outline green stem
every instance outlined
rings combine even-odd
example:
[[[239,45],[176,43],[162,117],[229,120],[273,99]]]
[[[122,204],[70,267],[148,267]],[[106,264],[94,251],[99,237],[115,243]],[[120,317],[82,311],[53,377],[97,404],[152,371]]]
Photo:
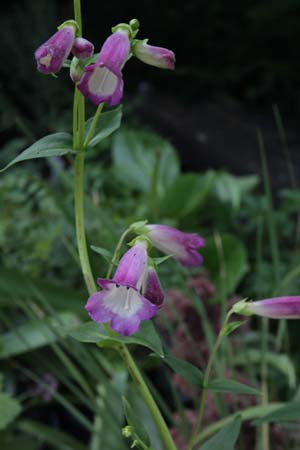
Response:
[[[100,103],[94,116],[92,122],[88,131],[88,133],[84,143],[84,147],[86,148],[91,140],[94,134],[95,128],[96,126],[101,113],[104,105],[104,103]]]
[[[76,154],[75,163],[75,183],[74,187],[75,207],[75,216],[76,232],[78,249],[80,261],[81,266],[85,282],[88,290],[90,294],[94,293],[97,289],[92,273],[87,250],[87,246],[85,233],[84,218],[84,214],[83,199],[84,195],[83,190],[84,162],[85,155],[82,151]]]
[[[176,447],[165,422],[157,405],[152,396],[152,395],[132,357],[125,345],[122,345],[119,350],[130,374],[137,388],[148,407],[151,414],[159,432],[162,440],[165,446],[164,448],[167,450],[176,450]]]
[[[192,450],[196,442],[196,437],[199,432],[203,418],[207,393],[207,388],[209,384],[209,380],[214,361],[217,353],[222,343],[224,335],[224,330],[227,324],[231,314],[231,312],[229,312],[226,317],[223,325],[219,333],[216,341],[210,356],[204,375],[201,398],[200,403],[198,415],[196,424],[188,446],[189,450]]]

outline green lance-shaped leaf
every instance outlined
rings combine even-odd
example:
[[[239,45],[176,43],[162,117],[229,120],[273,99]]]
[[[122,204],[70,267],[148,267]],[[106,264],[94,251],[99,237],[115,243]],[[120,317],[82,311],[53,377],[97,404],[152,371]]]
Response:
[[[21,410],[21,406],[19,402],[15,399],[14,399],[7,394],[5,393],[0,393],[0,430],[4,429],[20,414]]]
[[[241,394],[254,395],[261,395],[261,392],[257,389],[253,387],[240,383],[234,380],[228,379],[216,379],[211,381],[208,385],[207,389],[211,391],[218,392]]]
[[[234,450],[236,442],[240,432],[241,420],[240,416],[237,416],[236,418],[223,428],[210,439],[203,444],[198,450]]]
[[[131,336],[123,336],[116,333],[112,334],[113,335],[108,334],[103,325],[93,322],[89,322],[82,325],[71,331],[70,334],[73,338],[81,342],[97,343],[100,346],[114,346],[121,343],[126,344],[135,344],[145,346],[153,351],[161,357],[163,357],[164,353],[161,341],[152,322],[150,321],[141,322],[140,331]]]
[[[272,422],[278,422],[293,421],[295,420],[300,421],[300,402],[291,402],[273,411],[258,419],[254,422],[255,425],[259,425],[263,423]]]
[[[95,128],[93,137],[88,144],[89,147],[94,147],[103,140],[110,135],[120,127],[122,116],[122,104],[119,107],[111,111],[105,112],[100,115],[99,119]],[[87,137],[90,127],[93,120],[93,117],[86,122],[85,127],[85,133]]]
[[[39,158],[44,158],[56,156],[61,156],[73,152],[72,147],[72,136],[67,133],[61,132],[46,136],[36,142],[22,152],[8,164],[2,169],[1,168],[0,173],[13,165],[22,161]]]
[[[202,385],[203,379],[203,374],[199,369],[189,362],[181,359],[176,358],[168,354],[164,359],[164,360],[171,368],[174,372],[180,375],[188,382],[193,385]]]

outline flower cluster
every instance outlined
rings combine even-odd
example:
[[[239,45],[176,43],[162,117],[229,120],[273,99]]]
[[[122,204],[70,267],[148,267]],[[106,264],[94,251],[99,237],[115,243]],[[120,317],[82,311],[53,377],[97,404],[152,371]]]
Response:
[[[98,279],[98,285],[103,289],[91,295],[85,307],[91,318],[98,323],[110,322],[111,328],[122,335],[131,335],[138,331],[141,321],[151,319],[163,302],[164,296],[153,260],[149,258],[148,251],[149,242],[167,254],[172,256],[184,265],[193,266],[200,265],[202,260],[196,249],[204,246],[204,240],[199,236],[182,232],[173,228],[160,225],[146,225],[142,230],[141,235],[135,239],[133,246],[122,257],[112,279]]]
[[[139,24],[135,18],[128,24],[120,24],[112,28],[113,32],[105,41],[96,59],[92,58],[94,51],[94,44],[78,35],[78,27],[75,21],[71,20],[65,22],[59,27],[56,33],[36,50],[35,55],[38,70],[45,74],[57,73],[63,66],[72,51],[73,59],[70,65],[70,76],[82,94],[91,100],[96,105],[105,102],[111,106],[119,104],[123,95],[123,80],[122,71],[127,60],[133,55],[146,64],[165,69],[174,69],[175,63],[175,56],[173,52],[164,48],[148,45],[148,40],[136,40]]]

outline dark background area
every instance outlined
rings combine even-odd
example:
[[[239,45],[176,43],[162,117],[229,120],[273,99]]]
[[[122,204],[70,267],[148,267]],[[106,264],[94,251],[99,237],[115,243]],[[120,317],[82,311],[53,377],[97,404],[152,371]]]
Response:
[[[283,166],[285,160],[274,117],[274,105],[278,106],[285,129],[296,173],[300,168],[299,153],[298,121],[300,85],[299,81],[300,5],[297,0],[288,0],[228,2],[218,0],[202,1],[119,1],[100,2],[82,0],[84,36],[94,42],[98,52],[112,25],[137,17],[141,23],[139,38],[149,38],[150,44],[164,46],[173,50],[177,59],[176,70],[171,73],[148,66],[132,59],[124,70],[127,117],[133,116],[144,126],[152,127],[172,140],[180,152],[184,169],[200,170],[209,167],[222,167],[237,173],[249,173],[259,171],[257,127],[262,128],[275,184],[284,185],[289,183],[288,171]],[[0,98],[1,104],[1,144],[4,149],[12,139],[31,141],[49,132],[69,128],[71,113],[71,84],[66,71],[59,73],[60,82],[49,76],[43,76],[36,71],[33,51],[52,34],[60,23],[73,16],[73,5],[71,1],[26,0],[3,4],[1,17],[2,53]]]

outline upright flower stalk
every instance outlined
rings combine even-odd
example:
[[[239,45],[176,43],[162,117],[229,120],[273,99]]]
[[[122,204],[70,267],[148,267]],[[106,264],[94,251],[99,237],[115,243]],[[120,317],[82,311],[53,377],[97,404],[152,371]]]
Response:
[[[76,232],[78,249],[82,271],[89,294],[91,295],[96,292],[96,287],[89,260],[87,249],[86,237],[85,237],[83,195],[84,167],[84,129],[85,119],[84,98],[75,85],[74,101],[73,106],[73,143],[74,149],[77,153],[75,159],[75,174],[74,187]],[[166,450],[176,450],[176,447],[166,424],[139,370],[126,346],[122,343],[119,347],[119,351],[130,374],[137,388],[149,409],[151,413],[161,437],[163,443]],[[75,19],[79,28],[78,37],[82,37],[81,18],[81,9],[80,0],[74,0]]]

